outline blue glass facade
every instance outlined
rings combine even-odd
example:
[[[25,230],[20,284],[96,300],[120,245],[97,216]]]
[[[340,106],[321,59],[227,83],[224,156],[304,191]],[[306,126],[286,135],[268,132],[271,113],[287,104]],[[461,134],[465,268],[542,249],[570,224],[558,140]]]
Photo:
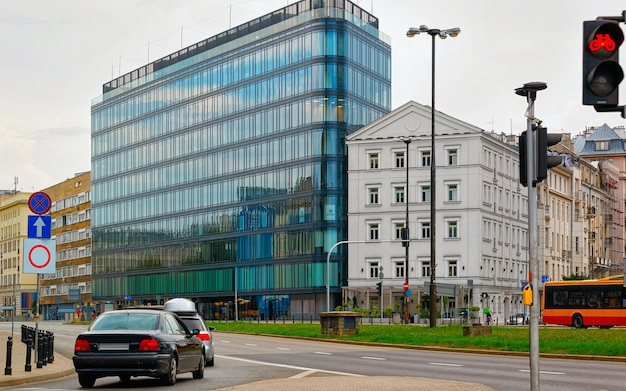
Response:
[[[122,301],[125,296],[144,301],[179,296],[196,298],[205,317],[232,316],[234,298],[238,297],[240,314],[268,317],[289,314],[311,315],[326,309],[326,254],[336,242],[347,239],[347,175],[345,135],[389,112],[391,105],[390,79],[391,75],[390,45],[377,28],[377,19],[346,0],[303,0],[206,40],[105,84],[102,96],[92,102],[92,235],[93,295],[96,300]],[[339,304],[341,287],[347,278],[345,250],[332,256],[330,285],[334,304]]]

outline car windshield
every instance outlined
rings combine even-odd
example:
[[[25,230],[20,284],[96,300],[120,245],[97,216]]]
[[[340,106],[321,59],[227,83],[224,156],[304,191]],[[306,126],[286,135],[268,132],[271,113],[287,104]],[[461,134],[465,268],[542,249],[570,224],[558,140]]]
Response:
[[[104,330],[156,330],[158,325],[158,314],[140,313],[114,313],[106,314],[106,313],[99,316],[89,330],[103,331]]]

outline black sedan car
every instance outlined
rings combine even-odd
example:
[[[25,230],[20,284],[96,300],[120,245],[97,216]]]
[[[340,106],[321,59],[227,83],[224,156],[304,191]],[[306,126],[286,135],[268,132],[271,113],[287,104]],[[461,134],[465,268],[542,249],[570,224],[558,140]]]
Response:
[[[81,386],[87,388],[93,387],[97,378],[112,376],[119,376],[124,383],[134,376],[146,376],[160,378],[165,385],[174,385],[178,373],[193,372],[193,379],[200,379],[204,377],[205,360],[202,347],[202,342],[197,336],[199,329],[189,330],[178,316],[172,312],[148,309],[126,309],[106,312],[98,316],[88,330],[77,337],[73,361]]]

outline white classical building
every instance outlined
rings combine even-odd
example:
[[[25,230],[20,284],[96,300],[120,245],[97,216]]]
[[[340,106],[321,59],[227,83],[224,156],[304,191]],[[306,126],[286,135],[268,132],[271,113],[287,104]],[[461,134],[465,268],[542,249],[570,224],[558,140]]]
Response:
[[[470,306],[489,307],[495,319],[501,324],[512,315],[524,311],[521,300],[522,284],[528,280],[528,213],[527,190],[519,184],[519,158],[514,136],[496,135],[437,111],[436,116],[436,192],[436,248],[435,273],[441,316],[455,313],[455,309]],[[387,115],[353,133],[347,138],[348,156],[348,232],[348,284],[343,290],[344,299],[360,307],[401,308],[404,297],[403,284],[407,274],[411,293],[408,302],[411,315],[420,313],[424,293],[428,294],[432,264],[430,248],[430,220],[431,107],[410,101]],[[402,245],[401,233],[405,225],[407,209],[410,241],[407,270],[405,249]],[[383,281],[383,303],[377,293],[377,283]],[[407,157],[407,144],[402,139],[410,138]]]

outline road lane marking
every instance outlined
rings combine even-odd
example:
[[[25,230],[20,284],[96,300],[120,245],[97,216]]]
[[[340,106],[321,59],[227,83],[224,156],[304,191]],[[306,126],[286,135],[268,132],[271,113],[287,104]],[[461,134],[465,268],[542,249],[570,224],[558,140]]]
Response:
[[[305,371],[298,374],[290,377],[292,379],[296,379],[303,378],[312,374],[317,373],[317,371],[315,370],[307,370],[309,371]]]
[[[364,356],[360,358],[371,360],[376,360],[385,361],[386,359],[387,358],[378,357]]]
[[[564,375],[567,373],[562,372],[558,372],[544,371],[539,371],[540,374],[545,374],[560,375]],[[520,370],[518,371],[528,373],[531,371],[529,370],[525,369],[524,370]]]
[[[461,367],[464,365],[459,364],[443,363],[439,363],[433,362],[428,364],[432,365],[443,366],[457,367]]]
[[[246,343],[245,346],[249,346],[256,347],[257,345],[256,344]]]
[[[231,343],[231,341],[227,340],[224,340],[220,341],[220,343]]]
[[[279,347],[275,348],[278,350],[291,351],[291,349],[289,348]]]
[[[261,365],[273,366],[291,369],[306,371],[313,371],[331,374],[343,376],[364,377],[366,376],[364,375],[334,371],[313,368],[294,366],[292,365],[282,364],[263,362],[259,361],[240,358],[221,355],[215,355],[215,357],[222,359],[226,359],[244,362]]]
[[[314,354],[327,355],[331,355],[334,353],[326,352],[313,352]]]

